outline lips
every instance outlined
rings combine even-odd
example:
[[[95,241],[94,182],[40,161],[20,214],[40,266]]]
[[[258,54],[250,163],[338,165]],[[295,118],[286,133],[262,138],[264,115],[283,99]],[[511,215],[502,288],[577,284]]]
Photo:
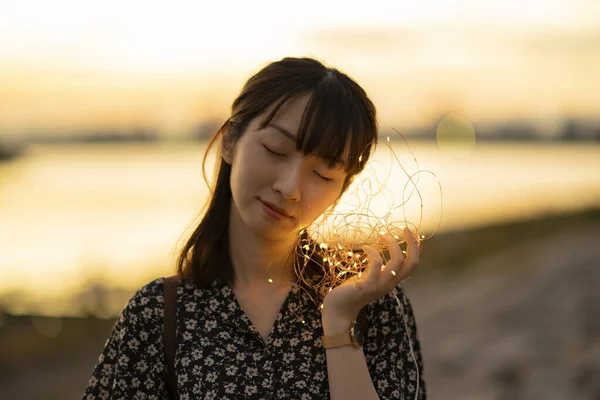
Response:
[[[284,216],[288,218],[291,218],[291,216],[284,210],[270,202],[264,201],[261,198],[260,200],[261,202],[267,206],[271,208]]]

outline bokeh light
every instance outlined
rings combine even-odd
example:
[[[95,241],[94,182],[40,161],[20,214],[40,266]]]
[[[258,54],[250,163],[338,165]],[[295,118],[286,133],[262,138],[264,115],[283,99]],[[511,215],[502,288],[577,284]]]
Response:
[[[441,150],[449,152],[455,155],[466,156],[470,154],[474,149],[476,142],[476,133],[472,123],[467,118],[457,114],[448,114],[440,120],[437,126],[436,133],[436,140],[438,145]]]

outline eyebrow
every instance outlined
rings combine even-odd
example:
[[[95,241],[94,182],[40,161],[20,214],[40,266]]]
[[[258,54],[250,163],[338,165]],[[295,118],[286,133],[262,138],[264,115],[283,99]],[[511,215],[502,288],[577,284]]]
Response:
[[[271,122],[266,126],[268,127],[272,127],[274,128],[283,135],[287,138],[291,140],[295,143],[297,139],[297,137],[291,133],[291,132],[277,124],[272,122]],[[346,167],[346,161],[342,159],[339,159],[341,160],[335,162],[333,166],[338,166],[344,168]]]
[[[277,130],[286,137],[291,140],[295,142],[298,139],[294,135],[284,128],[272,122],[267,125],[274,128]]]

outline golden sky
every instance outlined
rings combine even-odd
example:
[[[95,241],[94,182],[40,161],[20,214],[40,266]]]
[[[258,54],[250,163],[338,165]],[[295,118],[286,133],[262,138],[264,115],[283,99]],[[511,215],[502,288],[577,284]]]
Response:
[[[72,132],[87,126],[123,127],[148,126],[167,132],[184,132],[202,118],[222,118],[246,78],[265,63],[289,55],[312,55],[349,73],[361,83],[379,107],[381,123],[397,126],[425,123],[441,112],[458,110],[473,120],[512,118],[548,119],[570,114],[596,115],[600,98],[600,2],[593,0],[548,0],[473,2],[469,0],[373,1],[366,3],[309,0],[292,4],[279,1],[225,2],[174,1],[166,2],[105,0],[101,2],[22,0],[3,7],[0,17],[0,132],[22,133],[30,130]]]

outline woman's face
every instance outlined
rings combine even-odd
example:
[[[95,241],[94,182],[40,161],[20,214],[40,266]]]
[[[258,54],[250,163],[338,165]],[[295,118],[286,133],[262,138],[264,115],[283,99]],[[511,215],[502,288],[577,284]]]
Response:
[[[330,168],[325,160],[312,156],[307,156],[296,150],[296,137],[309,96],[307,95],[288,102],[264,129],[260,129],[260,125],[266,113],[256,118],[250,122],[246,131],[234,146],[231,158],[225,157],[226,161],[232,163],[231,186],[235,210],[244,224],[262,237],[273,239],[280,239],[291,235],[296,236],[299,229],[308,225],[318,217],[338,199],[347,175],[343,168],[343,164]]]

